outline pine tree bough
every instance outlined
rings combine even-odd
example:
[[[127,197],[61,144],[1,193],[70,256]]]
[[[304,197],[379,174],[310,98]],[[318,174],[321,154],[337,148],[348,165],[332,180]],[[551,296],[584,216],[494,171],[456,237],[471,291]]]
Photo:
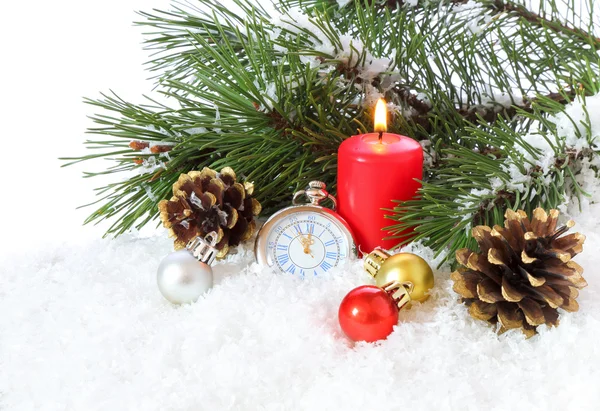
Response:
[[[570,27],[559,20],[555,19],[549,19],[528,9],[524,5],[512,2],[507,2],[500,0],[493,1],[493,7],[495,7],[498,12],[511,13],[529,22],[537,24],[541,24],[558,33],[564,33],[566,32],[594,42],[596,47],[600,47],[600,38],[580,28],[574,27]],[[594,4],[590,2],[590,8],[594,8]]]
[[[145,104],[131,104],[112,94],[87,102],[103,111],[93,118],[98,126],[88,130],[97,137],[86,143],[96,154],[72,158],[70,163],[102,157],[114,160],[114,166],[85,176],[126,172],[128,177],[99,189],[101,204],[85,222],[113,219],[109,233],[119,234],[157,218],[159,201],[170,198],[171,188],[180,175],[207,167],[218,170],[229,166],[261,188],[255,193],[265,215],[290,202],[289,194],[314,179],[323,180],[335,192],[337,150],[341,141],[355,133],[372,131],[372,109],[375,99],[385,97],[392,115],[388,130],[417,139],[426,150],[425,178],[417,199],[390,206],[390,237],[413,228],[413,237],[397,239],[401,243],[417,239],[440,252],[477,246],[468,233],[473,225],[499,225],[507,209],[559,208],[569,201],[584,201],[590,179],[598,179],[600,124],[592,113],[600,108],[600,50],[598,18],[600,11],[593,0],[570,1],[550,0],[533,9],[524,1],[476,0],[466,1],[385,1],[281,0],[268,10],[255,0],[235,0],[236,7],[227,7],[214,0],[198,0],[184,3],[174,2],[169,12],[140,13],[149,32],[146,47],[155,52],[148,65],[167,104],[148,99]]]
[[[462,107],[458,109],[458,113],[468,122],[475,123],[478,121],[483,121],[493,124],[501,116],[508,120],[510,120],[517,116],[519,112],[533,112],[532,106],[535,102],[535,98],[531,99],[524,97],[521,104],[514,104],[499,111],[495,108],[476,105],[471,107]],[[409,89],[396,87],[393,90],[401,101],[407,106],[413,109],[417,114],[412,116],[412,121],[419,124],[427,131],[430,124],[429,115],[431,107],[420,99],[417,94],[411,93]],[[575,98],[578,94],[573,90],[564,90],[563,93],[550,93],[544,97],[561,104],[567,104]]]

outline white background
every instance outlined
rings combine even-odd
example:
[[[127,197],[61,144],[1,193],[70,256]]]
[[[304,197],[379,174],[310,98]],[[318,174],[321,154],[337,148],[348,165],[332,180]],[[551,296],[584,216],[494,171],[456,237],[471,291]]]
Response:
[[[149,55],[142,47],[144,29],[131,24],[142,19],[135,11],[168,8],[168,0],[108,0],[97,2],[68,0],[55,2],[41,1],[11,1],[3,3],[0,30],[0,77],[1,81],[0,116],[1,149],[0,173],[2,194],[0,204],[2,219],[2,253],[24,246],[25,242],[65,240],[78,236],[99,236],[108,226],[82,228],[81,223],[93,209],[75,209],[94,198],[93,189],[101,184],[100,179],[81,179],[83,170],[102,169],[102,165],[85,164],[61,169],[58,157],[88,154],[82,142],[87,138],[84,130],[94,124],[86,116],[96,113],[97,109],[82,102],[83,97],[98,98],[101,92],[112,90],[128,101],[141,103],[143,94],[151,93],[153,84],[143,66]]]

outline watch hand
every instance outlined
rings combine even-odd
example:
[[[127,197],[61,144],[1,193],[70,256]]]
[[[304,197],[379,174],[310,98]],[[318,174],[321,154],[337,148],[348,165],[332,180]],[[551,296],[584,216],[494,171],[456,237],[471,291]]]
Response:
[[[312,259],[314,256],[311,251],[310,249],[310,245],[314,244],[314,240],[311,238],[311,234],[309,232],[307,236],[308,237],[303,237],[300,233],[300,237],[299,240],[303,248],[304,253],[307,254],[311,255]]]
[[[303,250],[305,254],[311,254],[310,248],[310,244],[306,242],[303,242]]]
[[[311,237],[311,233],[308,233],[307,238],[307,244],[305,249],[305,253],[310,254],[313,259],[314,257],[314,256],[311,251],[309,246],[314,244],[314,240]]]

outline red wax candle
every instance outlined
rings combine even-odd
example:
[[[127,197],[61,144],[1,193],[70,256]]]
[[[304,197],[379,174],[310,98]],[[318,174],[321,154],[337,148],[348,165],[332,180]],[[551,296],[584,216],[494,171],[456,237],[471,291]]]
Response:
[[[351,227],[359,247],[363,253],[368,253],[378,246],[388,249],[398,244],[399,239],[381,240],[390,235],[381,229],[394,223],[391,219],[385,219],[383,208],[390,209],[396,205],[391,200],[408,200],[414,197],[421,184],[414,179],[422,179],[423,151],[419,143],[409,137],[388,133],[371,133],[350,137],[341,144],[338,151],[338,182],[337,187],[338,211]]]

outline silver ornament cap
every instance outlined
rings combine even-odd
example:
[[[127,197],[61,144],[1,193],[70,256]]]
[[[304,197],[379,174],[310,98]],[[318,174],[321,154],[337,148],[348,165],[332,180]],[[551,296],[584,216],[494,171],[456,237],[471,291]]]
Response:
[[[210,266],[216,257],[217,251],[215,247],[217,240],[217,232],[212,232],[203,237],[196,237],[187,244],[186,248],[169,254],[160,263],[157,273],[157,281],[158,287],[163,296],[173,304],[182,304],[194,302],[213,286],[213,272]]]

